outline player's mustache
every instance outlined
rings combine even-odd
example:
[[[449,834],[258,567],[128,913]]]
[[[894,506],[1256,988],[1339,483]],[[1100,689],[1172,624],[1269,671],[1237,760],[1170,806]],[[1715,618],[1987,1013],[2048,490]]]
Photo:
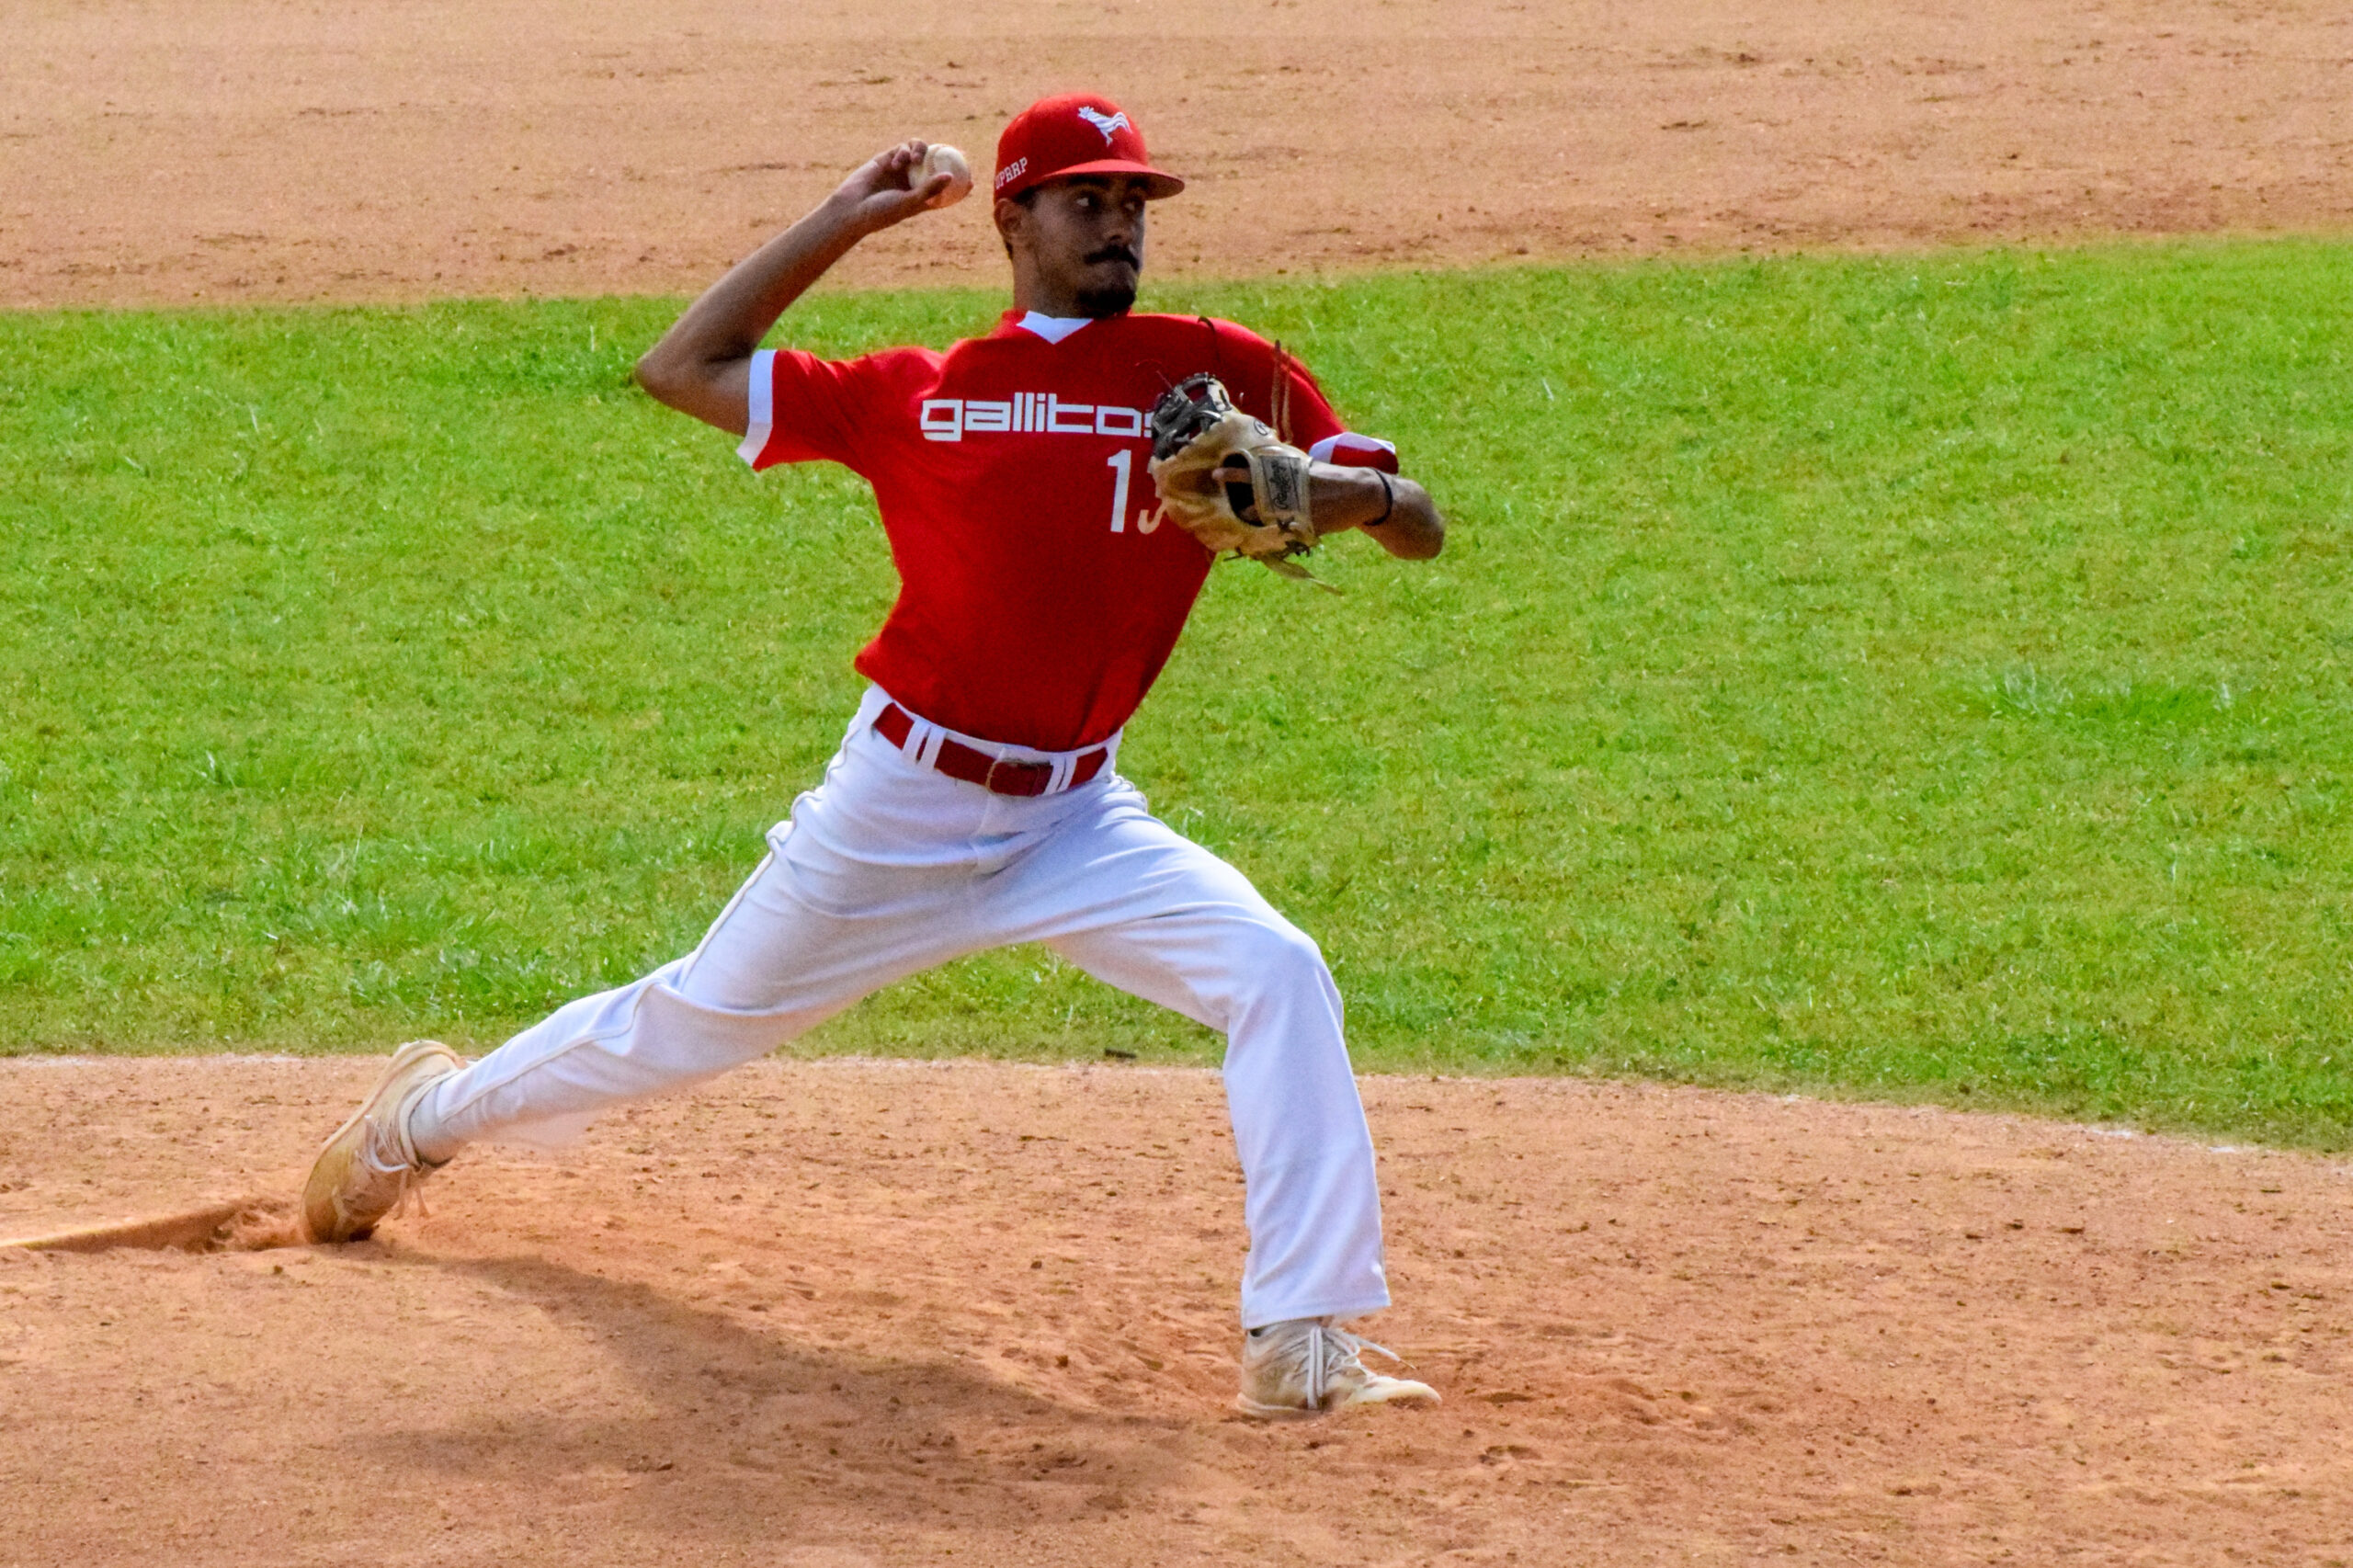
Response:
[[[1123,245],[1113,244],[1103,248],[1086,256],[1084,261],[1088,265],[1109,261],[1123,261],[1132,268],[1141,271],[1141,261],[1133,251]]]

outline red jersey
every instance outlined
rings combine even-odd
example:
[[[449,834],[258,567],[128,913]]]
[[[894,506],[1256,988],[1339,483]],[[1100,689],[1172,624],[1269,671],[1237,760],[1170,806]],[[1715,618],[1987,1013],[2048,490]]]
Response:
[[[1212,562],[1201,546],[1176,525],[1146,530],[1156,507],[1144,414],[1166,389],[1196,372],[1218,375],[1245,411],[1271,423],[1278,364],[1273,345],[1233,323],[1147,313],[1077,322],[1007,312],[995,333],[938,351],[910,347],[834,363],[797,350],[761,351],[752,363],[749,427],[740,452],[756,470],[788,461],[835,460],[871,483],[902,586],[896,603],[855,667],[924,718],[968,735],[1041,750],[1070,751],[1103,741],[1122,728],[1165,664]],[[1324,460],[1394,466],[1386,444],[1347,435],[1311,377],[1286,356],[1289,438]]]

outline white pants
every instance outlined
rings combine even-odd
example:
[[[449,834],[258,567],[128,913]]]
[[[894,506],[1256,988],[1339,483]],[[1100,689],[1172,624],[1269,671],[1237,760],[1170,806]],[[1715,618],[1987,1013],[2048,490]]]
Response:
[[[559,1142],[608,1107],[707,1080],[769,1051],[885,984],[976,950],[1040,941],[1092,975],[1228,1034],[1223,1075],[1241,1166],[1251,1244],[1241,1290],[1245,1328],[1301,1317],[1351,1316],[1388,1305],[1372,1148],[1343,1040],[1341,998],[1315,944],[1272,908],[1240,872],[1154,819],[1139,791],[1109,771],[1075,790],[1028,799],[1000,796],[922,767],[870,728],[888,697],[871,689],[823,779],[769,835],[770,851],[691,953],[632,984],[573,1002],[427,1093],[409,1123],[420,1153],[438,1161],[478,1139]],[[919,722],[907,747],[918,753],[938,731]],[[1017,759],[1049,755],[971,743]]]

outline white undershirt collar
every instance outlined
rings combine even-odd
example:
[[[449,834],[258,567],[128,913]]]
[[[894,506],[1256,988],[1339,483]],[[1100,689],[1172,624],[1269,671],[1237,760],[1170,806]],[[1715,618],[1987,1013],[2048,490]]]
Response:
[[[1058,344],[1089,324],[1093,318],[1056,318],[1033,310],[1026,313],[1016,324],[1052,344]]]

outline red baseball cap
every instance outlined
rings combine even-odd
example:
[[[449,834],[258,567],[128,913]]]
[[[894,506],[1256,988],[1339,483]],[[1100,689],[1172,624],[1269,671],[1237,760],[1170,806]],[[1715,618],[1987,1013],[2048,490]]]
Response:
[[[1147,199],[1169,198],[1184,189],[1184,181],[1150,165],[1142,136],[1129,115],[1106,97],[1088,94],[1069,94],[1040,99],[1013,118],[999,138],[994,196],[1012,199],[1051,179],[1085,176],[1128,175],[1145,180]]]

